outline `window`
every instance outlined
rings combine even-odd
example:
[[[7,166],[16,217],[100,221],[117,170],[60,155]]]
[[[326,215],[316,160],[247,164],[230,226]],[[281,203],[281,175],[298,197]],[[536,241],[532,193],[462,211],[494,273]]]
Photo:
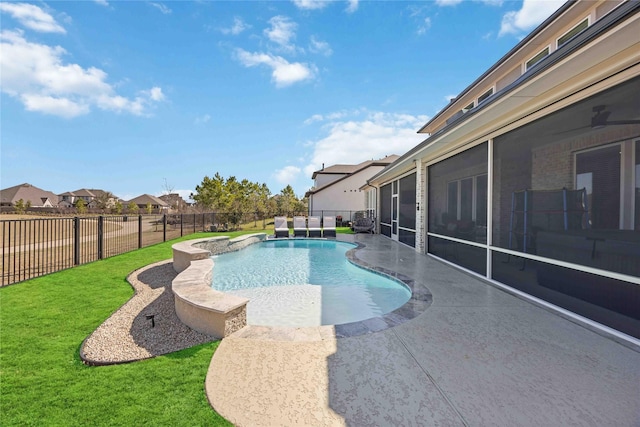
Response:
[[[469,111],[474,108],[474,102],[472,102],[461,110],[463,111],[461,112],[465,113]]]
[[[576,189],[586,188],[589,217],[589,228],[596,229],[619,229],[620,224],[621,154],[621,148],[618,143],[604,148],[593,149],[576,154]]]
[[[478,100],[478,105],[485,101],[488,98],[493,94],[493,88],[490,89],[479,97]]]
[[[483,174],[477,176],[465,178],[460,180],[453,181],[448,183],[448,212],[458,220],[467,221],[474,221],[478,226],[486,226],[487,211],[487,175]]]
[[[528,70],[547,56],[549,55],[549,47],[547,47],[540,52],[535,56],[528,61],[526,62],[525,66],[526,70]]]
[[[581,22],[570,30],[557,40],[557,48],[559,48],[566,43],[572,38],[583,30],[589,26],[589,19],[587,18]]]
[[[428,192],[428,229],[430,233],[481,243],[486,242],[487,208],[487,167],[487,144],[485,143],[430,166],[428,170],[429,187]]]

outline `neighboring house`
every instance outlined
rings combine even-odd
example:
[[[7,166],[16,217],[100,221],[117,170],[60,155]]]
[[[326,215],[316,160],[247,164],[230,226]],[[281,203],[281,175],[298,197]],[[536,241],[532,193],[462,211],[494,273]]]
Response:
[[[59,195],[60,199],[60,206],[69,208],[74,207],[79,199],[83,200],[88,208],[99,208],[101,203],[102,199],[106,199],[104,201],[106,208],[110,208],[114,206],[117,200],[115,197],[108,197],[111,193],[98,189],[80,189],[72,192],[66,192]]]
[[[350,220],[352,213],[363,210],[366,200],[367,193],[362,191],[361,188],[367,180],[397,159],[398,155],[391,155],[382,159],[366,161],[356,165],[337,164],[314,172],[312,176],[315,185],[305,194],[308,198],[309,215],[316,215],[320,216],[324,214],[343,217],[345,221]]]
[[[170,207],[168,203],[158,197],[147,194],[144,194],[125,202],[122,204],[126,207],[132,202],[136,204],[142,213],[146,208],[150,204],[154,212],[163,211],[168,211],[169,207]]]
[[[187,202],[177,193],[171,193],[169,194],[162,195],[158,197],[168,204],[170,209],[179,212],[183,210],[188,206],[189,206]]]
[[[66,192],[58,195],[60,199],[59,204],[59,206],[63,207],[68,208],[74,207],[75,198],[75,194],[71,192]]]
[[[56,194],[39,188],[27,183],[24,183],[16,186],[1,190],[0,191],[0,206],[13,207],[20,199],[25,203],[29,203],[31,207],[57,207],[59,198]]]
[[[469,86],[419,130],[427,138],[367,182],[377,193],[378,232],[422,252],[445,260],[512,291],[540,299],[546,307],[566,309],[574,319],[612,333],[617,339],[638,342],[640,334],[640,1],[591,1],[579,0],[566,3]]]

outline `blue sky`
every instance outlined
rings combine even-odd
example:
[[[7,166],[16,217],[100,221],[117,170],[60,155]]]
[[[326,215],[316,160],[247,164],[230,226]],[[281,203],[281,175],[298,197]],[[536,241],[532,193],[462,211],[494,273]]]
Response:
[[[126,200],[144,193],[159,195],[169,188],[186,196],[206,177],[217,173],[266,184],[274,195],[290,183],[299,197],[312,186],[312,171],[338,163],[353,164],[391,154],[401,155],[425,138],[416,131],[564,2],[556,0],[503,1],[499,0],[381,1],[172,1],[88,1],[0,2],[0,89],[0,188],[5,188],[26,182],[58,194],[82,188],[106,189]]]

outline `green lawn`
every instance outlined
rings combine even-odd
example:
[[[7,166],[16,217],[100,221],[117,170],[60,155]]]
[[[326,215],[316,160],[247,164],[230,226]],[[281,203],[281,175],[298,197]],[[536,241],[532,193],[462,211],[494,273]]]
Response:
[[[218,343],[210,343],[152,359],[121,365],[90,367],[83,364],[79,357],[79,350],[83,340],[133,295],[133,291],[125,278],[131,271],[157,261],[172,258],[171,245],[179,240],[174,240],[104,260],[81,266],[0,289],[0,425],[4,426],[141,425],[231,425],[210,408],[204,390],[204,382],[209,363]],[[184,240],[215,235],[216,233],[201,233],[180,239]],[[225,233],[234,236],[247,232]]]
[[[234,236],[262,231],[272,234],[273,230],[253,230],[225,233],[199,233],[6,287],[0,289],[0,425],[5,426],[142,425],[192,426],[197,425],[217,426],[230,424],[210,408],[204,390],[204,381],[209,364],[218,342],[201,345],[167,355],[128,364],[94,367],[84,365],[79,358],[79,350],[83,340],[132,296],[133,292],[125,277],[133,270],[172,257],[171,245],[178,241],[218,235]],[[347,228],[340,228],[339,233],[352,232]]]

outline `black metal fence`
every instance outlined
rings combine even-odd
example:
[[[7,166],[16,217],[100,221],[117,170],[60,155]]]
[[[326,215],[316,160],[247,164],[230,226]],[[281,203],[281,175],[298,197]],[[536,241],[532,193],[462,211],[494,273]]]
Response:
[[[123,253],[197,232],[206,231],[226,230],[231,227],[228,220],[233,219],[229,214],[205,213],[162,215],[131,215],[45,218],[0,220],[0,237],[2,241],[2,259],[0,287]],[[267,220],[255,214],[250,214],[238,219],[246,223],[254,220],[257,227],[266,228]]]
[[[0,286],[4,286],[127,252],[197,232],[212,231],[227,231],[239,228],[240,223],[245,227],[252,226],[258,229],[264,229],[273,224],[273,217],[266,217],[259,213],[238,214],[224,213],[194,213],[190,214],[109,215],[0,220],[0,238],[2,242],[1,254],[2,258]],[[367,211],[324,211],[295,213],[307,216],[335,216],[338,227],[351,225],[352,221],[361,216],[370,216]]]

